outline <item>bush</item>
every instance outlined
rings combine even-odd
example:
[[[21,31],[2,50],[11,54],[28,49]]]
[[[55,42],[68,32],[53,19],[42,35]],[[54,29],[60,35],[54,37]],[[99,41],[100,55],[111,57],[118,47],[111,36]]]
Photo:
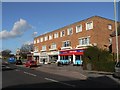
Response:
[[[93,62],[92,65],[92,70],[102,71],[113,72],[114,72],[114,70],[115,62],[113,61],[109,62]]]
[[[89,47],[85,50],[84,54],[84,58],[83,69],[87,69],[87,65],[90,64],[91,64],[92,71],[93,70],[102,71],[106,71],[113,72],[114,71],[115,61],[113,61],[113,57],[111,53],[108,52],[110,51],[103,50],[96,47]]]

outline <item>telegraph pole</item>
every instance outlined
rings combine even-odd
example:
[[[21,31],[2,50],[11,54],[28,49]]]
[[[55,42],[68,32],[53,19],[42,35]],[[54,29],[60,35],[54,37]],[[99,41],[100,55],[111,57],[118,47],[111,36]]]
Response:
[[[116,37],[116,48],[117,58],[117,62],[119,62],[119,56],[118,43],[118,35],[117,24],[116,11],[116,0],[114,0],[114,12],[115,24]]]

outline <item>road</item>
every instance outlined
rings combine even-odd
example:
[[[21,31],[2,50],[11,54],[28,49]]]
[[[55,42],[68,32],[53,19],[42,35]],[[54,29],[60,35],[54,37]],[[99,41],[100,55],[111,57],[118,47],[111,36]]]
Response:
[[[111,79],[105,76],[97,77],[90,77],[85,80],[76,79],[76,78],[62,76],[39,71],[33,69],[20,67],[12,65],[8,65],[9,69],[3,71],[2,74],[2,89],[5,90],[3,89],[16,88],[120,88],[120,84],[117,83]]]

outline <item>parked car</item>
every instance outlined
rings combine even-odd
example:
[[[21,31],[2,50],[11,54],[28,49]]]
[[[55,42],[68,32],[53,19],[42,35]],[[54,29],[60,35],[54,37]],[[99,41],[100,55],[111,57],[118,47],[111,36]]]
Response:
[[[8,62],[6,61],[2,61],[2,65],[8,65]]]
[[[83,65],[83,61],[81,60],[75,60],[75,62],[73,62],[73,66],[82,66]]]
[[[16,65],[22,65],[23,64],[21,60],[16,60]]]
[[[8,57],[8,63],[13,64],[15,64],[16,60],[14,57],[10,57],[9,59]]]
[[[117,62],[115,66],[115,72],[113,74],[114,77],[120,78],[120,62]]]
[[[36,66],[37,66],[37,62],[33,60],[28,60],[25,64],[26,67],[31,67],[29,68]]]
[[[58,66],[63,65],[69,65],[70,63],[70,61],[68,60],[58,60],[56,61]]]

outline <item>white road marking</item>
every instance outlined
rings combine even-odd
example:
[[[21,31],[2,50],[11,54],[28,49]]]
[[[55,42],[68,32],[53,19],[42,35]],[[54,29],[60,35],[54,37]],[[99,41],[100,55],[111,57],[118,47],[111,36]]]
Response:
[[[15,71],[21,71],[17,69],[16,69]]]
[[[86,78],[88,77],[80,73],[80,75]]]
[[[11,68],[7,66],[6,66],[6,68]]]
[[[59,81],[52,79],[48,78],[44,78],[44,79],[54,82],[59,82]]]
[[[75,85],[73,85],[66,83],[62,82],[52,79],[48,78],[44,78],[44,79],[54,82],[60,83],[68,86],[75,87]]]
[[[37,75],[27,72],[24,71],[24,73],[35,77],[36,75],[37,77]]]

